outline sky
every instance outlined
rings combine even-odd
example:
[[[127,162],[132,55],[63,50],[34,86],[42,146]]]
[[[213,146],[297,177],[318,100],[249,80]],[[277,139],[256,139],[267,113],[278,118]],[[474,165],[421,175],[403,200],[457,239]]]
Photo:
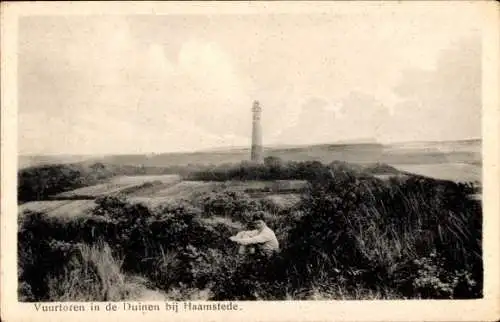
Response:
[[[114,154],[175,152],[250,145],[252,101],[258,100],[262,107],[263,145],[331,143],[356,140],[384,142],[467,139],[481,137],[481,37],[479,16],[473,11],[440,7],[430,10],[401,10],[376,7],[368,12],[345,14],[150,15],[34,16],[21,18],[19,26],[18,71],[18,146],[20,154]]]

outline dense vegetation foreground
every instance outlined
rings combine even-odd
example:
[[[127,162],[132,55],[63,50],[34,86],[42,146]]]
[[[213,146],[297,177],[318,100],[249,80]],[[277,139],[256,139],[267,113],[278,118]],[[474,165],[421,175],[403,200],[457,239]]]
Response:
[[[189,200],[176,201],[151,209],[141,204],[134,204],[119,196],[98,198],[92,216],[82,216],[67,220],[40,213],[27,213],[19,217],[18,245],[19,277],[19,296],[22,301],[107,301],[139,298],[141,288],[158,290],[170,299],[250,300],[329,299],[473,298],[482,297],[482,211],[480,202],[468,198],[470,190],[467,185],[414,177],[381,180],[371,175],[336,165],[309,164],[307,179],[310,184],[297,205],[278,204],[266,199],[253,199],[243,193],[228,192],[203,194]],[[266,210],[266,222],[275,232],[281,244],[281,253],[268,261],[239,256],[229,237],[244,228],[249,216],[256,210]]]

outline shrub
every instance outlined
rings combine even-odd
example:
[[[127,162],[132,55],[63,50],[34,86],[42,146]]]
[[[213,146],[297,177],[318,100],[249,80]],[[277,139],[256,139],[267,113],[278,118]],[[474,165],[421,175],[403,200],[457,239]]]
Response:
[[[389,185],[372,178],[358,178],[349,173],[335,173],[328,181],[313,182],[310,190],[304,197],[302,204],[303,215],[289,233],[288,244],[284,251],[289,260],[290,273],[295,285],[312,284],[316,276],[324,272],[332,272],[335,268],[342,270],[349,268],[360,270],[362,282],[373,288],[379,285],[398,288],[393,282],[406,264],[416,258],[424,257],[434,248],[445,260],[446,272],[469,272],[474,281],[481,281],[482,267],[480,235],[481,229],[480,223],[481,213],[480,204],[468,199],[459,185],[424,179],[410,179],[398,185]]]
[[[48,297],[54,301],[116,301],[125,300],[135,296],[142,290],[142,285],[138,285],[130,282],[122,271],[121,266],[122,262],[113,257],[110,247],[106,244],[101,242],[96,245],[90,246],[83,244],[77,246],[61,274],[54,274],[49,276],[47,281],[49,292]]]
[[[227,216],[240,221],[246,222],[254,212],[262,209],[261,203],[249,197],[246,193],[230,191],[223,191],[225,192],[207,194],[202,200],[203,206],[203,211],[206,216]]]
[[[446,267],[444,258],[439,256],[436,252],[432,252],[429,256],[413,260],[409,270],[412,283],[413,295],[419,297],[427,299],[450,299],[463,297],[464,293],[476,297],[480,297],[480,290],[477,289],[477,282],[469,271],[463,269],[450,271]]]
[[[23,202],[34,200],[45,200],[55,194],[98,183],[115,175],[107,167],[99,163],[90,166],[86,166],[79,164],[59,164],[35,166],[22,169],[18,172],[18,201]]]

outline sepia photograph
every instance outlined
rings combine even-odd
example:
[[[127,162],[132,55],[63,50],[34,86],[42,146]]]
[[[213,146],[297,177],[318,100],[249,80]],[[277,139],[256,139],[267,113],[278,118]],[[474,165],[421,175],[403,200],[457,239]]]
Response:
[[[221,301],[253,301],[478,300],[484,298],[484,132],[483,27],[480,10],[452,9],[448,6],[402,6],[372,5],[369,10],[292,12],[264,10],[244,12],[226,11],[111,13],[21,15],[17,21],[16,57],[17,147],[17,213],[16,243],[8,246],[16,256],[17,302],[35,303],[36,311],[61,311],[65,303],[120,302],[121,311],[156,310],[148,305],[183,302],[184,310],[220,310]]]

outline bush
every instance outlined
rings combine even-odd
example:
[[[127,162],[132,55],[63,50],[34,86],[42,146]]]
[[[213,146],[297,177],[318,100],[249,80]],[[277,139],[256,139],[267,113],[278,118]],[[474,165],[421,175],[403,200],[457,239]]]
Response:
[[[247,194],[240,192],[226,191],[224,192],[207,194],[202,200],[203,210],[205,216],[227,216],[239,221],[245,222],[249,220],[252,213],[263,208],[261,203],[251,198]]]
[[[413,273],[412,280],[412,286],[414,294],[418,297],[426,299],[437,299],[441,298],[445,299],[460,298],[466,296],[480,297],[480,290],[477,289],[477,282],[469,271],[463,269],[451,271],[447,269],[444,258],[438,256],[436,252],[432,252],[429,256],[414,260],[410,272]]]
[[[50,275],[47,280],[49,297],[52,301],[119,301],[129,299],[139,294],[142,290],[142,285],[130,282],[121,269],[122,261],[115,259],[109,246],[103,242],[96,245],[90,246],[83,244],[79,245],[63,269],[63,273]]]
[[[294,285],[313,284],[317,276],[326,272],[326,280],[335,269],[345,270],[352,269],[360,271],[361,282],[373,289],[381,285],[396,289],[403,286],[395,284],[396,277],[413,259],[425,257],[435,248],[447,266],[442,269],[451,275],[456,271],[463,275],[466,271],[474,281],[482,280],[481,235],[481,213],[480,204],[467,198],[460,185],[424,179],[411,179],[397,185],[388,185],[378,180],[370,178],[361,179],[348,173],[334,175],[329,181],[315,182],[308,193],[303,197],[302,208],[304,214],[289,233],[287,247],[284,251],[289,259],[290,272]],[[479,292],[482,284],[478,282],[473,286],[476,290],[468,292],[469,296]],[[414,275],[413,279],[425,284],[422,276]],[[450,284],[452,291],[447,296],[454,296],[454,284]],[[435,292],[428,296],[446,296]],[[434,271],[428,273],[439,279]]]
[[[99,183],[103,180],[115,175],[102,164],[97,163],[91,166],[86,166],[74,164],[66,164],[47,165],[32,167],[21,169],[18,173],[18,198],[19,202],[23,202],[35,200],[46,200],[52,195],[82,187]]]
[[[316,180],[327,175],[329,168],[317,161],[306,161],[302,162],[284,161],[276,157],[268,157],[263,164],[257,164],[245,162],[238,164],[232,164],[222,165],[205,170],[192,172],[188,177],[191,180],[214,181],[245,180]]]

